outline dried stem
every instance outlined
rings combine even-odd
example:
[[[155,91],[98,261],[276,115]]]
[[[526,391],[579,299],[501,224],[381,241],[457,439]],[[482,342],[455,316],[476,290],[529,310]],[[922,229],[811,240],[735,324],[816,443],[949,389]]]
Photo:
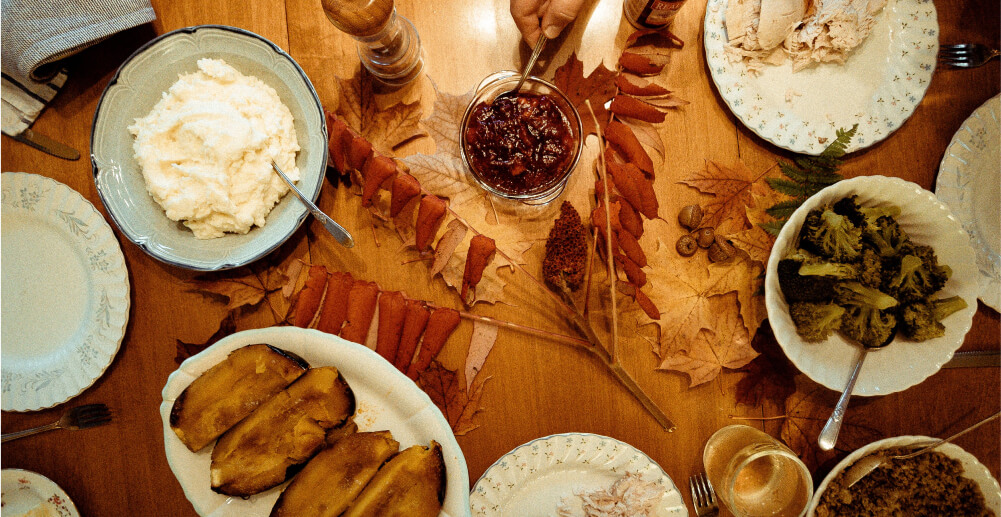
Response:
[[[730,414],[729,418],[734,420],[757,421],[766,421],[783,420],[788,418],[788,415],[783,415],[768,417],[755,417],[739,416]]]
[[[593,345],[586,340],[579,338],[560,334],[531,327],[489,317],[475,314],[464,311],[458,311],[462,318],[480,322],[512,330],[518,332],[535,336],[541,337],[569,345],[580,347],[589,347]],[[429,306],[434,307],[430,303]]]
[[[593,231],[592,239],[593,245],[589,247],[588,258],[586,264],[586,274],[587,278],[584,295],[584,307],[582,313],[586,318],[589,309],[590,291],[591,283],[593,275],[592,264],[594,255],[596,254],[597,244],[598,246],[597,235],[598,231],[596,227]]]
[[[597,129],[600,157],[598,161],[600,173],[604,188],[605,219],[606,257],[611,299],[612,331],[612,339],[609,354],[614,363],[618,341],[618,324],[617,301],[615,282],[616,278],[612,255],[613,250],[611,237],[612,233],[612,228],[610,216],[611,211],[609,195],[609,188],[605,163],[604,143],[602,135],[601,127],[591,106],[589,100],[584,101]]]

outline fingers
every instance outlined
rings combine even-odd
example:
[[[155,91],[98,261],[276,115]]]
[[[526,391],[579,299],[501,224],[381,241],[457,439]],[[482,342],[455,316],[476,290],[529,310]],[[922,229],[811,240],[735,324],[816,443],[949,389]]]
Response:
[[[542,33],[542,29],[540,23],[541,14],[548,3],[546,0],[510,0],[510,12],[515,23],[523,38],[529,46],[534,46],[539,37]]]
[[[584,0],[550,0],[548,7],[543,13],[541,25],[543,33],[550,39],[556,38],[560,34],[564,27],[576,18],[582,7]]]

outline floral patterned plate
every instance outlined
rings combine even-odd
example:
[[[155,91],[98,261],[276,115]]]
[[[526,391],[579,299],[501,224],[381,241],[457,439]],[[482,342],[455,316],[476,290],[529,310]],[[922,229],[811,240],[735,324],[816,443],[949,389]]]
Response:
[[[980,298],[986,305],[1001,311],[1001,129],[998,124],[1001,113],[1001,94],[987,101],[968,118],[954,136],[941,162],[935,188],[936,196],[950,207],[970,235],[976,254],[980,277]]]
[[[66,185],[40,175],[21,173],[2,173],[2,180],[2,315],[2,410],[7,411],[31,411],[51,407],[76,396],[96,381],[108,367],[117,353],[124,334],[129,312],[129,281],[123,254],[109,225],[92,204]]]
[[[709,0],[704,25],[705,51],[709,69],[719,93],[736,117],[762,138],[780,147],[799,153],[818,155],[835,136],[835,130],[858,124],[858,130],[849,147],[849,152],[868,147],[884,139],[901,126],[921,101],[929,84],[935,67],[938,48],[938,26],[936,10],[931,0],[890,0],[879,15],[869,36],[848,58],[845,64],[820,64],[792,74],[791,61],[775,66],[766,65],[760,75],[752,75],[743,63],[730,63],[724,51],[728,40],[724,23],[727,0]]]
[[[575,500],[574,493],[608,488],[628,472],[639,474],[642,480],[660,484],[665,492],[653,516],[687,517],[688,513],[682,495],[671,479],[656,462],[635,447],[610,437],[584,433],[569,433],[552,435],[534,440],[520,446],[502,457],[484,472],[473,488],[469,499],[473,516],[512,515],[527,517],[555,515],[564,498],[569,502]]]
[[[72,501],[58,485],[46,477],[31,471],[16,469],[3,469],[0,473],[2,480],[2,488],[0,488],[0,506],[3,516],[12,515],[21,515],[39,506],[47,505],[51,515],[58,515],[62,517],[79,517],[79,513]]]

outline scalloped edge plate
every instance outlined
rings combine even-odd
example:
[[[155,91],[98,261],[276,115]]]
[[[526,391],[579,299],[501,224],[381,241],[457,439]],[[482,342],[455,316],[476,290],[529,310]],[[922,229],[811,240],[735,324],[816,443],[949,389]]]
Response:
[[[779,147],[798,153],[817,155],[834,139],[836,129],[850,128],[858,122],[859,128],[847,151],[852,152],[874,145],[898,129],[913,113],[925,94],[934,72],[939,43],[937,13],[932,0],[890,0],[875,20],[875,26],[867,39],[849,55],[844,65],[832,63],[816,65],[793,74],[790,60],[778,66],[765,65],[760,76],[751,75],[744,62],[731,63],[723,51],[728,41],[724,23],[727,0],[709,0],[704,21],[704,40],[707,65],[716,88],[732,113],[749,129],[765,140]]]
[[[61,487],[50,479],[38,473],[26,470],[9,468],[0,471],[2,488],[0,494],[0,505],[3,509],[3,515],[19,515],[30,510],[41,502],[46,501],[53,505],[61,517],[81,517],[73,502]]]
[[[215,493],[210,488],[209,474],[212,445],[194,454],[184,446],[170,427],[169,419],[174,400],[201,373],[221,361],[233,350],[250,344],[267,343],[298,355],[314,366],[335,366],[351,387],[356,399],[355,421],[360,431],[390,430],[402,448],[417,444],[426,445],[433,439],[441,445],[446,467],[446,494],[441,516],[456,517],[467,515],[469,478],[464,456],[446,419],[428,396],[412,381],[387,361],[369,348],[317,330],[292,327],[271,327],[242,331],[231,335],[184,361],[169,377],[162,391],[161,415],[166,456],[170,467],[196,512],[213,517],[267,517],[285,484],[244,499]]]
[[[996,95],[978,108],[967,118],[953,137],[941,161],[935,188],[936,195],[952,209],[970,235],[976,251],[981,285],[980,300],[995,310],[1001,310],[1001,211],[1001,128],[998,123],[1001,112],[1001,95]]]
[[[91,386],[108,368],[119,350],[129,318],[130,286],[124,256],[109,224],[90,202],[65,184],[37,174],[6,172],[2,174],[2,281],[2,409],[6,411],[34,411],[63,403]]]
[[[1001,515],[1001,487],[996,479],[990,473],[986,466],[979,462],[975,456],[955,444],[945,443],[935,450],[961,462],[964,468],[966,476],[977,483],[984,496],[986,505],[994,510],[995,514]],[[819,485],[808,511],[807,515],[813,516],[820,501],[821,496],[835,477],[862,457],[868,455],[876,450],[920,443],[935,442],[939,439],[925,436],[906,435],[895,437],[887,438],[873,442],[856,450],[840,461],[823,480]]]
[[[278,46],[257,34],[239,28],[215,25],[201,25],[180,29],[161,35],[140,48],[122,64],[104,91],[97,107],[91,133],[91,162],[98,193],[111,218],[126,237],[151,256],[165,263],[192,270],[207,271],[235,268],[252,262],[268,254],[288,239],[305,220],[308,210],[292,192],[287,193],[268,215],[265,226],[252,228],[247,234],[229,234],[215,239],[199,240],[186,227],[167,218],[162,208],[149,195],[132,147],[134,139],[127,129],[135,119],[146,115],[181,73],[195,71],[197,59],[207,57],[222,59],[244,74],[256,77],[273,88],[292,113],[297,140],[301,148],[295,159],[301,174],[296,186],[315,203],[323,184],[327,160],[327,128],[322,106],[312,83],[298,64]]]
[[[824,342],[808,343],[799,338],[788,311],[788,306],[779,288],[776,270],[778,262],[796,247],[800,228],[809,210],[832,203],[854,193],[863,206],[894,204],[901,208],[901,213],[897,220],[914,241],[932,246],[941,262],[950,266],[954,273],[938,296],[946,297],[959,294],[969,306],[944,320],[946,334],[939,338],[900,346],[901,337],[882,349],[868,354],[853,391],[854,395],[870,396],[894,393],[918,384],[938,371],[962,344],[977,309],[976,299],[979,290],[975,257],[968,235],[946,205],[941,202],[930,192],[913,183],[898,178],[879,176],[863,176],[841,181],[824,189],[804,202],[791,216],[774,243],[766,269],[765,300],[768,318],[776,338],[786,355],[798,369],[815,381],[835,391],[843,391],[859,352],[859,347],[836,333]]]
[[[643,452],[624,442],[610,437],[588,433],[564,433],[538,438],[517,447],[500,458],[484,472],[471,491],[470,508],[475,516],[498,515],[517,515],[523,517],[554,516],[563,496],[573,500],[574,491],[588,491],[608,488],[628,472],[639,473],[643,480],[659,483],[664,487],[664,495],[654,515],[688,517],[688,512],[681,493],[672,480],[658,464]]]

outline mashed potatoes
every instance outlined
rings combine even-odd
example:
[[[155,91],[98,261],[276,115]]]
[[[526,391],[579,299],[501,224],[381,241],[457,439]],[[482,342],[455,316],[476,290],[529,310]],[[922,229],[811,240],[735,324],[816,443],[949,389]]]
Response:
[[[300,149],[293,126],[293,117],[274,90],[255,77],[245,76],[222,60],[201,58],[197,63],[199,71],[181,75],[147,116],[136,120],[128,129],[135,136],[134,151],[143,173],[148,191],[170,219],[183,222],[200,239],[222,237],[226,232],[246,233],[255,225],[264,227],[266,216],[289,188],[270,166],[273,159],[292,181],[299,180],[299,171],[295,165],[295,153]]]

